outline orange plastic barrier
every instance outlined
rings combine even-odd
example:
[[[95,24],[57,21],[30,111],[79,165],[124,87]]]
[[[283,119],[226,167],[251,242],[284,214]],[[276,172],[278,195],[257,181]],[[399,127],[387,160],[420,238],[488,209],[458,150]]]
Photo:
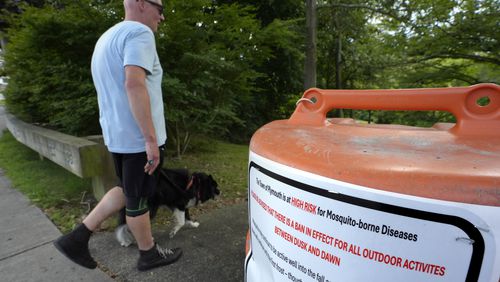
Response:
[[[290,119],[286,121],[276,121],[266,125],[254,134],[250,150],[258,154],[286,165],[334,179],[377,189],[442,200],[493,206],[500,206],[500,86],[493,84],[480,84],[469,87],[422,89],[384,90],[331,90],[311,89],[306,91]],[[335,108],[386,110],[435,110],[451,112],[458,119],[456,124],[437,124],[431,128],[423,128],[394,125],[361,124],[349,119],[326,119],[326,113]],[[477,100],[484,97],[490,100],[487,106],[478,106]]]
[[[331,90],[309,89],[297,103],[297,108],[289,120],[274,121],[260,128],[251,138],[249,159],[249,230],[246,247],[245,280],[249,282],[268,281],[476,281],[500,282],[500,137],[500,86],[493,84],[481,84],[469,87],[421,89],[383,90]],[[426,111],[448,111],[456,117],[457,123],[439,123],[430,128],[424,128],[389,124],[368,124],[349,119],[327,117],[328,112],[337,108],[350,109]]]
[[[303,99],[288,122],[294,125],[324,125],[326,113],[334,108],[341,108],[375,110],[446,111],[452,113],[457,119],[457,125],[450,130],[455,134],[459,135],[500,136],[500,86],[493,84],[481,84],[468,87],[389,90],[332,90],[310,89],[303,95]],[[490,103],[485,106],[481,106],[477,103],[480,98],[487,98]]]

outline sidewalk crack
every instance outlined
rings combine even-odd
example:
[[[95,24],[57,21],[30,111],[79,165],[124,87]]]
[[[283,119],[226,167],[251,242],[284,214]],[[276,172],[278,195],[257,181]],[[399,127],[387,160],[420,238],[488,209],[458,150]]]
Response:
[[[31,247],[17,252],[6,256],[7,257],[0,258],[0,262],[25,253],[46,245],[50,244],[55,240],[49,240],[51,241],[44,242]]]

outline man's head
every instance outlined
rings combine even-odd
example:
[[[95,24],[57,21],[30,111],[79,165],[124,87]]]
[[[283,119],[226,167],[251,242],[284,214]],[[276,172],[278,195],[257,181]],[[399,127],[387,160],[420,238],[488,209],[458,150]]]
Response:
[[[149,27],[150,27],[153,32],[156,32],[160,23],[165,19],[163,15],[163,6],[161,0],[124,0],[125,14],[125,20],[137,21],[144,24]]]

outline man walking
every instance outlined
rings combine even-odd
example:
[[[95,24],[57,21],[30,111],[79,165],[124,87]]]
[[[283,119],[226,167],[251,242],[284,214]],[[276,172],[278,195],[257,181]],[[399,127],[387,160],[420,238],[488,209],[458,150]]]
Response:
[[[64,255],[79,265],[89,268],[95,268],[97,264],[91,256],[88,249],[88,242],[92,231],[96,230],[103,221],[125,206],[127,223],[137,242],[140,254],[137,266],[141,271],[172,263],[178,260],[182,253],[181,249],[164,249],[154,242],[152,235],[147,198],[154,193],[159,174],[157,168],[162,166],[164,145],[166,141],[166,132],[161,88],[162,70],[156,50],[154,35],[164,18],[161,0],[124,0],[125,20],[112,27],[102,35],[96,44],[92,59],[92,74],[98,97],[100,116],[100,122],[106,146],[113,156],[116,172],[120,181],[119,185],[109,190],[98,204],[77,228],[56,240],[54,244]]]

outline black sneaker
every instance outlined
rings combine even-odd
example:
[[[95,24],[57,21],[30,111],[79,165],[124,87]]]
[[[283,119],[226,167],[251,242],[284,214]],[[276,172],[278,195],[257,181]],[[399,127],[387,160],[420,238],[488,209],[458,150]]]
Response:
[[[157,243],[153,248],[147,251],[140,251],[140,256],[137,265],[138,271],[145,271],[157,267],[166,265],[171,264],[175,262],[180,258],[182,254],[182,250],[179,248],[170,249],[166,248],[165,249],[161,248]]]
[[[91,256],[89,252],[88,245],[88,240],[82,240],[79,235],[77,230],[73,230],[73,231],[69,233],[58,238],[54,243],[55,248],[69,259],[77,264],[90,269],[94,269],[97,267],[97,263],[95,261]]]

